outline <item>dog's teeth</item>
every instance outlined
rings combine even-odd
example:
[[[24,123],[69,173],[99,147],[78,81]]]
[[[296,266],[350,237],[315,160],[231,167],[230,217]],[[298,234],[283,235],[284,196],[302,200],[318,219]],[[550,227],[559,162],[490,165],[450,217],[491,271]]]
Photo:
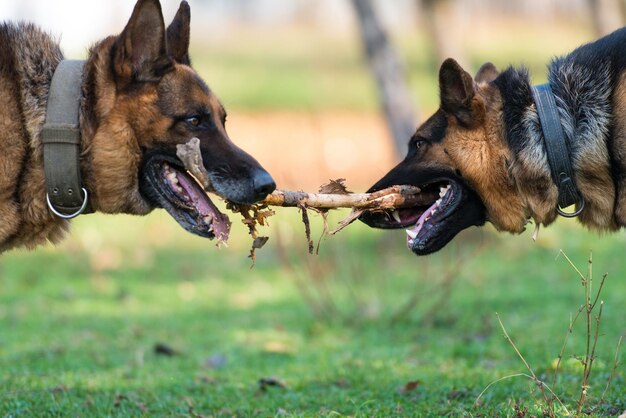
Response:
[[[208,215],[204,217],[203,220],[205,224],[210,225],[212,223],[213,219],[214,218],[210,215]]]
[[[392,215],[393,219],[397,221],[399,223],[401,223],[401,219],[397,210],[394,210],[391,215]]]
[[[409,237],[413,240],[417,237],[417,232],[413,231],[409,229],[407,229],[406,232]]]
[[[435,202],[436,205],[439,206],[441,204],[442,198],[441,198],[439,199]]]

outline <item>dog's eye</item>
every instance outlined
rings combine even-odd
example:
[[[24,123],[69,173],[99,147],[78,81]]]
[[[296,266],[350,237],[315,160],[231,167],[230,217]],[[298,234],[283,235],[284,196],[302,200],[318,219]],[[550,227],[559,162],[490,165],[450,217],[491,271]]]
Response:
[[[196,116],[193,116],[186,119],[186,122],[194,127],[196,127],[200,125],[201,121],[200,117]]]
[[[419,139],[418,137],[415,142],[415,148],[418,149],[419,149],[426,144],[426,141],[423,139]]]

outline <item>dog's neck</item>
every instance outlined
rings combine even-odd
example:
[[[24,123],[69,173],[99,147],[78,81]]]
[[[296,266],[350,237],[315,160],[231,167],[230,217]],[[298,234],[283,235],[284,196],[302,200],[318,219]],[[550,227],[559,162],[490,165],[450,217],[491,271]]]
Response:
[[[578,219],[587,226],[598,229],[615,229],[614,210],[614,183],[611,177],[608,144],[611,121],[611,91],[608,62],[595,71],[577,64],[573,58],[568,56],[553,60],[549,68],[548,80],[553,90],[563,130],[570,146],[571,162],[574,169],[576,182],[586,203],[585,207]],[[539,118],[532,95],[529,77],[526,68],[509,68],[495,80],[503,100],[503,118],[506,138],[513,155],[510,172],[520,193],[525,199],[527,214],[537,222],[545,225],[550,223],[557,217],[558,190],[552,179]],[[605,194],[600,200],[597,194]]]
[[[125,124],[125,115],[115,109],[118,94],[115,79],[110,62],[110,56],[116,37],[109,37],[94,45],[90,50],[85,64],[82,87],[84,94],[80,108],[80,126],[82,139],[81,168],[84,183],[90,194],[90,201],[94,211],[109,213],[123,213],[143,215],[153,210],[139,194],[137,184],[138,179],[137,172],[141,162],[129,156],[120,156],[117,148],[111,138],[127,136],[126,140],[131,143],[134,141],[132,129]]]

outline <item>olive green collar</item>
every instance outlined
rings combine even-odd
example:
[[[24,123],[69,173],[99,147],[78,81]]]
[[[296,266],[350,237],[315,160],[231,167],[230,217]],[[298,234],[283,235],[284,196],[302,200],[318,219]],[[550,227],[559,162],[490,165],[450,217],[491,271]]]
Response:
[[[88,211],[88,193],[81,180],[80,165],[80,148],[81,138],[79,124],[79,110],[82,93],[81,89],[84,61],[72,60],[63,60],[59,64],[54,73],[50,87],[45,120],[42,133],[43,155],[48,207],[55,215],[64,219],[70,219]]]

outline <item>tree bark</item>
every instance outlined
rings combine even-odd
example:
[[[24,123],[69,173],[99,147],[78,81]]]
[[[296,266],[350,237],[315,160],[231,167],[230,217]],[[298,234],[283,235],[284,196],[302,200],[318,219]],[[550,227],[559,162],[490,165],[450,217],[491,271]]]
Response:
[[[596,36],[600,37],[608,34],[622,25],[623,17],[623,0],[587,0],[587,2],[590,12],[593,28]]]
[[[408,141],[416,128],[416,112],[405,77],[404,67],[400,59],[392,47],[375,11],[371,0],[351,0],[358,19],[361,36],[370,69],[375,78],[378,88],[381,103],[397,154],[401,159],[406,154]]]
[[[436,61],[438,65],[448,58],[453,58],[462,66],[467,65],[466,59],[461,47],[461,42],[458,38],[459,30],[455,28],[454,24],[450,24],[454,16],[454,0],[418,0],[418,7],[421,6],[421,20],[431,41],[434,51]]]

